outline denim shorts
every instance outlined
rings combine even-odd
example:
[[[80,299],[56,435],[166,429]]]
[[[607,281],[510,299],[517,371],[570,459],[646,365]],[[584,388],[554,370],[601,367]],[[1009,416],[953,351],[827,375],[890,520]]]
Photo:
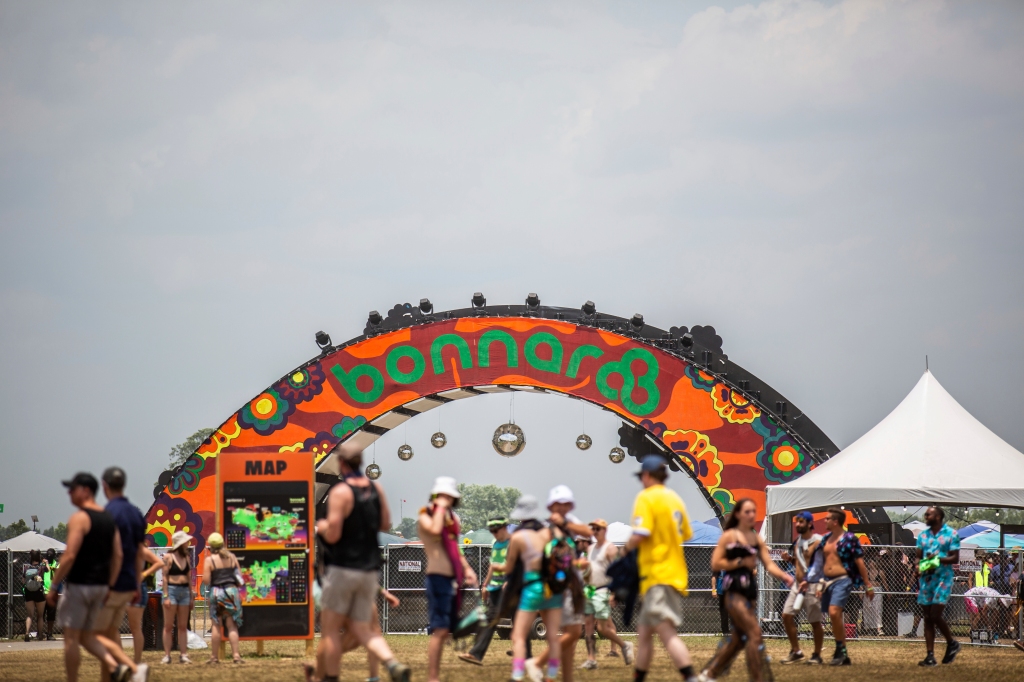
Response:
[[[453,631],[457,623],[457,613],[455,608],[456,595],[453,577],[429,574],[426,577],[426,592],[428,612],[428,634],[436,630],[444,630]]]
[[[834,605],[840,608],[844,608],[853,590],[853,581],[848,577],[842,577],[835,581],[824,590],[821,597],[821,610],[827,612],[830,606]]]
[[[167,592],[164,596],[163,603],[175,606],[189,606],[191,603],[191,588],[187,585],[167,585]]]

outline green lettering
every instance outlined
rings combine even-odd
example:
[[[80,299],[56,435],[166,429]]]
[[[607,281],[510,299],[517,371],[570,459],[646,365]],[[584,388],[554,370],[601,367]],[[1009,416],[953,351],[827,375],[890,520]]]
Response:
[[[635,348],[624,353],[620,360],[608,362],[597,371],[596,384],[600,393],[611,401],[621,398],[622,405],[631,412],[639,416],[645,416],[656,408],[660,400],[660,393],[656,384],[659,368],[656,357],[647,349]],[[631,368],[631,362],[640,359],[646,364],[646,372],[638,379],[634,378]],[[618,374],[624,379],[621,391],[608,386],[607,378],[612,374]],[[639,404],[633,401],[632,395],[635,387],[643,388],[647,394],[646,401]]]
[[[386,369],[390,378],[400,384],[410,384],[419,380],[423,376],[425,365],[425,361],[421,352],[416,348],[409,346],[400,346],[393,349],[388,355],[386,361]],[[404,357],[412,358],[414,365],[413,370],[408,373],[402,372],[398,367],[398,361]]]
[[[449,333],[437,337],[431,344],[431,351],[432,366],[434,374],[442,374],[445,370],[443,362],[442,353],[443,348],[448,345],[453,345],[456,349],[463,369],[472,368],[472,363],[471,356],[467,342],[462,338],[455,334]]]
[[[599,358],[604,355],[604,351],[593,345],[580,345],[571,355],[566,373],[567,378],[576,378],[578,372],[583,359],[587,357]]]
[[[384,380],[379,370],[370,365],[361,364],[356,366],[348,373],[339,365],[331,366],[331,371],[353,400],[363,403],[370,403],[378,399],[383,392]],[[358,378],[367,376],[371,378],[373,384],[371,390],[365,392],[360,390],[357,385]]]
[[[524,353],[527,361],[533,368],[543,371],[560,374],[563,356],[563,349],[560,341],[552,334],[545,332],[539,332],[530,336],[525,343]],[[545,344],[549,346],[552,356],[550,360],[543,360],[537,356],[537,346],[541,344]]]
[[[508,368],[518,367],[518,349],[515,340],[509,333],[499,330],[491,330],[486,332],[480,337],[478,349],[478,366],[482,368],[486,368],[490,366],[489,352],[490,345],[496,341],[504,345],[506,353],[506,364]]]

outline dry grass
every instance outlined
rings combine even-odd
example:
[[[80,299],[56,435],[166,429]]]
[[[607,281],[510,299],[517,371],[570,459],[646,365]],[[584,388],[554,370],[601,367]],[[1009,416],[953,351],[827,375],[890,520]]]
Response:
[[[839,669],[804,666],[772,666],[778,682],[866,680],[873,682],[896,680],[902,682],[983,680],[987,682],[1019,682],[1024,679],[1024,655],[1014,649],[965,647],[954,665],[928,669],[919,668],[915,663],[923,657],[923,647],[918,643],[891,643],[855,642],[849,647],[855,665]],[[209,651],[196,651],[193,665],[159,666],[160,653],[147,652],[144,659],[153,666],[152,681],[198,682],[203,681],[272,682],[302,679],[300,664],[304,659],[304,643],[267,642],[264,657],[255,658],[255,644],[245,643],[242,648],[248,662],[241,666],[223,663],[217,667],[202,665]],[[61,650],[0,652],[0,680],[7,682],[38,682],[65,678]],[[454,650],[448,649],[442,669],[442,680],[450,682],[461,680],[503,681],[509,678],[510,660],[505,654],[507,642],[495,640],[483,667],[470,666],[456,660]],[[414,666],[414,681],[426,680],[426,637],[393,636],[388,639],[399,657]],[[631,672],[619,660],[602,657],[597,671],[575,671],[578,682],[603,682],[632,680]],[[349,655],[343,663],[342,680],[362,682],[366,677],[365,658],[361,655]],[[685,638],[697,664],[703,664],[711,657],[717,641],[711,638]],[[659,648],[648,681],[680,680]],[[93,659],[83,652],[82,680],[98,679],[98,669]],[[770,639],[768,645],[773,659],[778,660],[786,655],[789,646],[783,641]],[[744,664],[740,659],[728,679],[738,681],[746,679]],[[577,664],[583,660],[582,645],[577,656]],[[607,653],[607,645],[602,642],[602,652]]]

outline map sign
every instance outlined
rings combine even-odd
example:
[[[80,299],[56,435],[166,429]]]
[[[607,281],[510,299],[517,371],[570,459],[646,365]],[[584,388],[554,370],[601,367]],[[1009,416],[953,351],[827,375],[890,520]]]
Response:
[[[308,601],[306,556],[305,552],[297,553],[286,553],[261,551],[240,553],[236,554],[239,561],[241,573],[245,584],[240,590],[243,607],[304,604]]]
[[[309,509],[306,484],[282,482],[271,484],[239,482],[224,484],[224,501],[225,541],[228,549],[297,549],[307,547],[309,538],[308,527]]]

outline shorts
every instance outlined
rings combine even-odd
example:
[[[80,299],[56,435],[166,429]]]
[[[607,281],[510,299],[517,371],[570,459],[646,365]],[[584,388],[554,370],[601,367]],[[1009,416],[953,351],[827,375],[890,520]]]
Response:
[[[576,613],[574,602],[571,591],[567,589],[563,594],[563,604],[561,622],[562,627],[583,625],[584,621],[584,613]]]
[[[343,615],[356,622],[369,622],[372,618],[372,607],[376,600],[379,588],[378,570],[365,571],[328,565],[322,576],[321,608]]]
[[[434,574],[427,574],[426,579],[426,592],[428,612],[428,635],[437,630],[454,631],[458,621],[458,615],[455,607],[456,603],[456,587],[453,577]]]
[[[821,596],[820,603],[820,609],[827,611],[833,604],[843,610],[853,590],[853,580],[845,576],[837,579],[827,587],[826,587]]]
[[[942,576],[934,574],[921,576],[919,582],[919,592],[917,598],[917,602],[922,605],[945,604],[949,601],[953,585],[953,573],[951,570],[948,575]]]
[[[822,612],[820,600],[814,593],[815,587],[812,583],[804,594],[804,600],[801,608],[809,623],[820,623],[822,620]],[[783,615],[797,615],[794,606],[795,601],[799,593],[796,588],[791,588],[787,597],[783,610]]]
[[[134,600],[128,605],[131,607],[141,608],[147,606],[149,595],[148,589],[145,583],[141,583],[138,592],[138,599]]]
[[[606,588],[599,588],[587,602],[584,613],[587,615],[593,615],[596,620],[607,620],[611,618],[611,591]]]
[[[167,586],[167,592],[163,598],[164,605],[179,606],[190,606],[192,594],[190,586],[186,585],[175,585],[171,584]]]
[[[70,583],[65,586],[64,594],[60,601],[57,621],[62,630],[70,629],[87,631],[95,629],[94,624],[103,608],[106,597],[109,590],[106,585],[85,585]]]
[[[25,602],[28,603],[34,603],[45,602],[46,593],[42,590],[33,591],[23,590]]]
[[[562,595],[555,595],[545,596],[545,585],[538,572],[532,571],[524,574],[524,585],[521,592],[518,610],[525,612],[536,612],[563,608],[563,600]]]
[[[135,593],[110,590],[106,599],[103,610],[99,613],[93,625],[94,629],[100,632],[104,632],[108,630],[112,627],[119,628],[124,617],[127,607],[134,597]]]
[[[655,627],[666,620],[677,628],[682,624],[682,595],[674,588],[668,585],[653,585],[644,594],[637,622],[640,626]]]

